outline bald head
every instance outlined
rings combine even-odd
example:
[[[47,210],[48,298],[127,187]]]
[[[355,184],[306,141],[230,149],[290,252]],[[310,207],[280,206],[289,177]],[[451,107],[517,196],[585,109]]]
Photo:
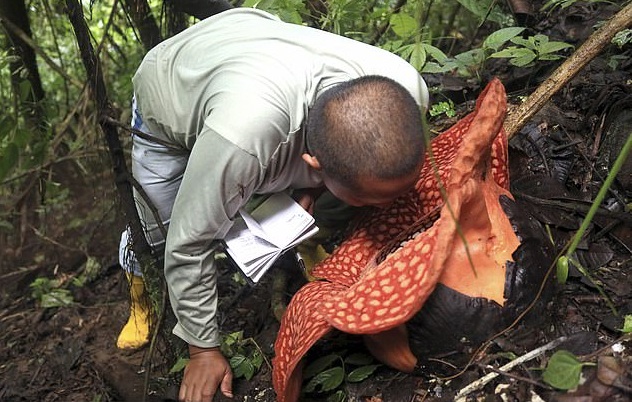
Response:
[[[340,84],[329,89],[317,99],[309,114],[307,129],[307,139],[309,150],[318,160],[323,170],[327,175],[352,188],[357,185],[358,180],[368,178],[383,180],[390,180],[409,175],[420,167],[425,150],[420,109],[413,97],[405,88],[393,80],[379,76],[366,76]]]

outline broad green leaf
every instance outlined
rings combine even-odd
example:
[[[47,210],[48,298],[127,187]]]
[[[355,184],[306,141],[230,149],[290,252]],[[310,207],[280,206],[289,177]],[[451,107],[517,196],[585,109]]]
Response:
[[[506,28],[500,29],[490,34],[485,40],[481,46],[485,49],[490,49],[496,51],[507,42],[514,38],[518,35],[523,32],[525,28],[519,27],[510,27]]]
[[[565,390],[569,390],[575,388],[579,384],[581,372],[583,364],[579,361],[575,355],[568,351],[564,350],[560,350],[552,355],[542,376],[543,381],[555,388]]]
[[[390,21],[390,25],[392,29],[398,37],[403,38],[408,38],[414,35],[418,28],[418,24],[416,20],[408,14],[402,13],[396,13],[391,15]]]
[[[51,289],[51,291],[42,295],[40,301],[41,307],[46,308],[50,308],[67,306],[72,305],[74,301],[72,295],[70,291],[66,289]]]
[[[511,39],[511,42],[518,45],[528,49],[534,50],[535,51],[536,50],[538,46],[536,45],[535,38],[531,36],[531,37],[527,38],[527,39],[519,37],[515,37]]]
[[[250,380],[254,374],[255,369],[250,359],[240,354],[238,354],[230,358],[229,364],[233,370],[233,373],[236,378],[242,377],[242,376],[248,380]]]
[[[549,53],[553,53],[567,48],[572,48],[573,46],[564,42],[552,41],[554,42],[547,42],[542,44],[538,49],[538,53],[543,54]]]
[[[228,334],[225,338],[224,343],[231,345],[242,341],[243,339],[243,331],[239,331]]]
[[[352,382],[360,382],[364,380],[370,376],[380,365],[375,363],[374,365],[370,365],[362,366],[350,372],[347,376],[347,381]]]
[[[176,362],[171,368],[169,372],[170,373],[176,373],[181,371],[185,368],[189,361],[189,359],[187,358],[180,357]]]
[[[251,357],[251,361],[253,365],[256,369],[259,369],[263,363],[264,359],[262,354],[257,348],[253,353]]]
[[[529,65],[537,58],[536,54],[527,49],[524,50],[528,50],[524,53],[524,55],[510,59],[510,63],[515,66],[518,67],[525,67]]]
[[[344,360],[345,364],[358,366],[367,365],[373,362],[374,358],[370,355],[366,353],[354,353],[347,356]]]
[[[528,49],[523,48],[519,48],[512,46],[490,55],[491,58],[509,58],[511,64],[520,67],[525,66],[535,60],[537,56],[534,52]]]
[[[461,53],[455,56],[456,61],[460,63],[465,67],[477,66],[483,63],[485,59],[485,55],[483,49],[474,49]]]
[[[320,386],[320,392],[327,392],[332,390],[336,388],[341,385],[344,379],[344,371],[342,367],[333,367],[318,374],[311,379],[305,387],[305,392],[314,392]]]
[[[410,64],[418,70],[421,70],[426,62],[426,53],[423,45],[419,43],[414,45],[413,50],[410,56]]]
[[[339,355],[333,354],[328,355],[324,356],[317,359],[307,366],[303,372],[303,377],[306,379],[310,378],[320,373],[332,365],[333,362],[340,359]]]
[[[486,19],[497,23],[503,26],[509,25],[513,25],[513,19],[507,14],[503,13],[501,9],[493,4],[497,1],[493,0],[457,0],[461,5],[478,17],[481,22]]]
[[[447,55],[442,51],[438,48],[429,44],[423,44],[425,50],[428,56],[429,56],[436,60],[437,62],[441,63],[445,63],[448,59]]]
[[[236,354],[235,356],[231,357],[229,361],[230,365],[233,369],[237,367],[241,364],[247,359],[246,356],[245,356],[241,354]]]
[[[397,53],[399,53],[402,58],[408,61],[414,49],[415,44],[408,44],[410,45],[405,45],[397,49]]]

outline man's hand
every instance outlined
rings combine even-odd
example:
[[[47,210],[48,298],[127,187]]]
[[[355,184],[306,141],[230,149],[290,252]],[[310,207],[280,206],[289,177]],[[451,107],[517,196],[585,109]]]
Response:
[[[295,190],[292,195],[295,200],[300,205],[310,214],[313,214],[314,205],[318,197],[325,191],[325,187],[321,187],[317,188],[310,188]]]
[[[180,389],[179,396],[179,400],[183,402],[211,402],[219,386],[222,393],[227,397],[232,398],[232,372],[230,366],[218,347],[214,348],[200,348],[189,344],[189,350],[190,360],[184,371],[184,377]]]

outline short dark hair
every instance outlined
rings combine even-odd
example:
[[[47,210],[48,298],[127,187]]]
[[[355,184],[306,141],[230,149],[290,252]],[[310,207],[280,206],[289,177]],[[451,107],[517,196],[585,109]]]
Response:
[[[419,166],[423,158],[425,151],[420,108],[411,94],[400,83],[385,77],[372,75],[358,78],[333,86],[317,98],[309,113],[306,132],[308,148],[308,152],[312,152],[327,175],[345,185],[355,188],[361,178],[374,178],[382,180],[397,178],[411,173]]]

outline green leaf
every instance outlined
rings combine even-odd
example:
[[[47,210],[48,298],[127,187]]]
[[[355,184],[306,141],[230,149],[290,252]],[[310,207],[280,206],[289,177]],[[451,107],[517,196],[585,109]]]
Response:
[[[243,331],[238,331],[229,334],[225,337],[224,341],[226,344],[233,345],[243,340]]]
[[[430,116],[434,117],[445,113],[449,117],[453,117],[456,113],[453,102],[451,100],[447,101],[443,101],[436,103],[432,105],[429,111]]]
[[[391,15],[390,20],[390,25],[392,29],[398,37],[403,38],[408,38],[412,36],[417,32],[418,26],[417,22],[414,18],[407,14],[403,13],[397,13]]]
[[[511,64],[520,67],[525,66],[535,60],[537,56],[534,52],[528,49],[524,48],[518,48],[513,46],[495,53],[494,53],[488,57],[493,58],[509,58]]]
[[[15,128],[15,124],[14,119],[10,116],[4,116],[0,117],[0,140],[4,139],[5,138],[9,138],[11,134],[14,130]]]
[[[240,354],[238,354],[230,358],[229,363],[233,370],[233,374],[236,378],[243,377],[250,381],[255,372],[255,369],[250,359]]]
[[[264,359],[262,354],[257,348],[253,353],[251,357],[251,361],[254,367],[258,370],[261,366],[263,363]]]
[[[544,43],[538,48],[538,52],[541,54],[553,53],[567,48],[572,48],[573,46],[564,42],[554,41],[552,42],[548,42]]]
[[[22,102],[29,101],[31,98],[32,86],[29,80],[23,80],[19,83],[18,88],[20,99]]]
[[[340,359],[339,355],[334,354],[330,354],[319,358],[314,361],[305,368],[303,372],[303,378],[308,379],[316,375],[332,365],[333,362]]]
[[[524,31],[525,28],[519,27],[511,27],[498,30],[490,34],[485,40],[482,45],[483,49],[490,49],[496,51],[507,42],[509,41]]]
[[[72,305],[74,301],[72,295],[70,291],[66,289],[51,289],[51,291],[42,295],[40,301],[41,307],[46,308],[50,308],[67,306]]]
[[[326,401],[329,402],[341,402],[345,401],[347,395],[346,394],[343,390],[338,390],[333,394],[327,397]]]
[[[408,44],[410,45],[405,45],[397,49],[397,51],[396,51],[403,59],[408,60],[414,49],[414,45],[412,44]]]
[[[518,57],[512,58],[509,63],[517,67],[525,67],[529,65],[537,58],[536,54],[525,48],[526,52],[524,54]]]
[[[481,49],[474,49],[455,55],[455,61],[462,67],[467,67],[478,68],[478,66],[482,65],[485,60],[485,52]]]
[[[239,345],[243,340],[243,331],[238,331],[229,334],[224,338],[220,346],[220,349],[224,355],[229,358],[233,356],[237,353]]]
[[[20,148],[24,148],[28,145],[33,142],[32,133],[32,131],[24,128],[20,128],[15,130],[14,139],[15,144]]]
[[[611,41],[614,44],[621,48],[626,44],[632,42],[632,29],[624,29],[624,30],[617,32]]]
[[[501,25],[514,25],[511,17],[503,12],[498,6],[495,6],[495,0],[457,0],[461,5],[478,17],[479,21],[484,21],[486,19],[497,23]]]
[[[360,382],[364,380],[370,376],[377,368],[381,366],[380,364],[375,364],[373,365],[368,365],[360,367],[350,372],[347,376],[347,382]]]
[[[185,368],[188,363],[190,359],[182,357],[181,356],[171,368],[169,372],[170,374],[181,372]]]
[[[247,359],[246,356],[245,356],[241,354],[236,354],[229,359],[229,363],[232,369],[233,368],[234,369],[238,367],[244,361]]]
[[[426,54],[425,49],[423,45],[419,43],[414,45],[412,52],[410,56],[410,64],[418,70],[421,70],[426,62]]]
[[[421,72],[430,74],[435,73],[443,73],[451,71],[458,67],[456,63],[452,62],[445,63],[443,66],[438,63],[432,62],[427,62],[422,69]]]
[[[555,388],[565,390],[569,390],[575,388],[579,384],[581,372],[583,364],[571,352],[564,350],[560,350],[551,356],[542,377],[543,381]]]
[[[314,392],[320,386],[320,392],[327,392],[332,390],[336,388],[341,385],[344,379],[344,371],[342,367],[333,367],[318,374],[311,379],[305,387],[305,392]]]
[[[626,333],[631,333],[632,331],[632,315],[626,315],[624,319],[624,322],[623,327],[621,330],[621,332]]]
[[[434,59],[438,62],[440,63],[444,63],[448,61],[448,58],[446,54],[438,48],[429,44],[423,44],[425,50],[428,56],[429,56]]]
[[[366,353],[354,353],[347,356],[344,360],[345,364],[359,366],[367,365],[373,362],[374,358],[370,355]]]
[[[4,179],[12,169],[16,167],[18,163],[19,157],[19,150],[15,143],[11,142],[7,144],[7,145],[0,153],[0,180]]]
[[[535,42],[535,38],[531,35],[530,37],[526,39],[521,37],[515,37],[511,39],[511,42],[518,45],[535,51],[538,47]]]

